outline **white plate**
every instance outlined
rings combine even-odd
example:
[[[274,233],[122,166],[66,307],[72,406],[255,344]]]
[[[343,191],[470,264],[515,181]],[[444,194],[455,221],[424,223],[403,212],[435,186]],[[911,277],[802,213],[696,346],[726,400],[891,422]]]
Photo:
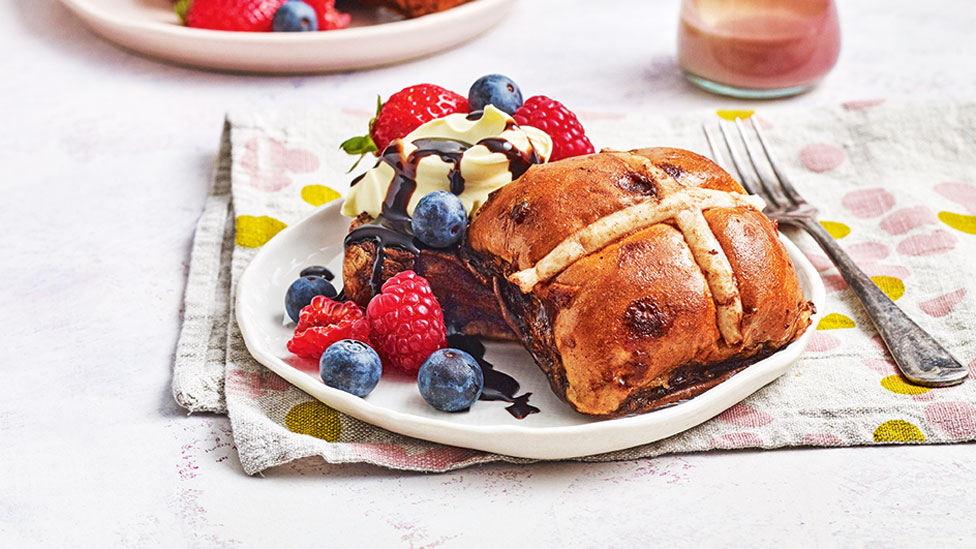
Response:
[[[384,376],[374,391],[364,399],[326,386],[319,377],[317,361],[292,356],[284,346],[293,333],[294,324],[284,325],[284,293],[303,267],[324,264],[340,275],[343,252],[342,240],[350,221],[339,214],[339,199],[279,233],[260,250],[241,278],[237,290],[237,319],[248,349],[257,360],[315,398],[348,415],[398,433],[440,443],[526,458],[555,459],[584,456],[628,448],[668,437],[710,419],[783,374],[802,353],[814,328],[784,349],[738,373],[725,382],[692,399],[653,412],[616,419],[598,420],[578,414],[553,394],[544,376],[521,345],[513,343],[487,343],[487,358],[499,370],[514,376],[531,396],[530,402],[542,411],[519,421],[506,412],[504,402],[478,401],[467,413],[441,413],[428,406],[419,394],[415,381],[402,376]],[[822,310],[825,288],[814,267],[787,238],[782,239],[794,263],[806,296]]]
[[[348,70],[395,63],[424,56],[453,47],[484,32],[499,22],[510,12],[516,0],[475,0],[452,9],[409,20],[397,20],[381,10],[366,8],[351,9],[353,26],[343,30],[300,33],[261,33],[216,31],[190,28],[180,25],[170,0],[61,0],[64,4],[101,36],[126,48],[151,56],[181,64],[221,70],[266,73],[303,73]]]

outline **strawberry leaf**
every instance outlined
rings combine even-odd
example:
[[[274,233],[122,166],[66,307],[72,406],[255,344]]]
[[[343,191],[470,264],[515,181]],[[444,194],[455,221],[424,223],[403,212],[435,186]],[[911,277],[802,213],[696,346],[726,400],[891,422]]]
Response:
[[[346,172],[349,173],[353,171],[367,154],[374,153],[377,149],[376,145],[369,135],[352,137],[346,140],[339,147],[347,153],[353,155],[360,155],[353,166]]]
[[[181,24],[186,25],[185,17],[190,5],[191,0],[178,0],[174,5],[174,10],[178,16],[180,20]]]
[[[358,136],[347,139],[340,146],[340,148],[350,155],[364,155],[368,153],[374,152],[378,149],[376,145],[369,135],[364,136]]]

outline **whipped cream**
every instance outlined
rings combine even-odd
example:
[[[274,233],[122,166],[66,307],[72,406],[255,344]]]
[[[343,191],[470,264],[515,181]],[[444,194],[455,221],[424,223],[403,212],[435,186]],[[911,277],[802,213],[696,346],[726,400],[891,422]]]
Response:
[[[353,182],[342,209],[344,216],[355,217],[364,211],[374,218],[384,213],[398,217],[411,216],[419,200],[428,193],[440,190],[451,191],[460,198],[470,216],[484,203],[490,193],[517,178],[532,164],[548,162],[552,149],[552,139],[544,132],[532,127],[521,127],[507,114],[489,105],[480,117],[459,113],[427,122],[403,138],[395,141],[383,152],[375,166]]]

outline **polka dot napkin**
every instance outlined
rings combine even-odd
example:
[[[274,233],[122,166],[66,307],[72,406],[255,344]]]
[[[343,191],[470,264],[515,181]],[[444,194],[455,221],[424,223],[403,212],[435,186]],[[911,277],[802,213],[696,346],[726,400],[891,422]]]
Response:
[[[900,104],[864,100],[813,111],[721,111],[677,118],[634,114],[580,113],[596,146],[625,149],[647,146],[677,146],[708,154],[701,125],[739,116],[761,125],[797,187],[820,211],[823,225],[882,290],[972,370],[976,370],[976,141],[976,103]],[[495,460],[526,462],[522,459],[439,445],[394,434],[338,413],[295,388],[248,356],[232,310],[235,282],[258,248],[317,206],[340,198],[347,186],[350,158],[337,150],[340,141],[363,130],[367,116],[358,113],[248,114],[228,116],[211,194],[197,228],[185,300],[184,324],[174,368],[173,389],[176,400],[189,410],[228,413],[242,464],[248,475],[301,457],[318,456],[333,463],[366,462],[398,469],[444,471]],[[976,439],[976,379],[951,388],[931,389],[910,384],[900,377],[868,318],[832,264],[807,235],[785,229],[821,273],[829,295],[806,353],[783,377],[704,424],[663,441],[585,460],[632,459],[670,453],[720,449],[962,442]]]

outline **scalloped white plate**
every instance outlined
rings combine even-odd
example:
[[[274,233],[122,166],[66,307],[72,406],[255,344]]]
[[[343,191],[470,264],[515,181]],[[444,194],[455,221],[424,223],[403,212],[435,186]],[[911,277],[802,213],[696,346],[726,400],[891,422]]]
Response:
[[[60,0],[99,35],[125,48],[154,57],[180,64],[220,70],[261,73],[309,73],[358,69],[396,63],[429,55],[458,45],[486,31],[498,23],[511,11],[516,0],[475,0],[452,9],[412,19],[398,19],[381,10],[363,7],[349,10],[353,17],[351,27],[343,30],[301,33],[261,33],[216,31],[190,28],[180,25],[170,0]]]
[[[241,277],[237,289],[236,316],[248,349],[257,360],[315,398],[348,415],[398,433],[435,442],[525,458],[556,459],[584,456],[624,449],[666,438],[710,419],[782,375],[806,347],[812,328],[790,345],[695,398],[653,412],[614,419],[598,420],[578,414],[551,392],[546,378],[519,344],[488,342],[486,358],[500,370],[518,379],[524,391],[533,392],[529,402],[542,410],[519,421],[506,412],[504,402],[478,401],[467,413],[442,413],[426,405],[413,381],[401,376],[384,376],[375,390],[364,399],[326,386],[319,377],[317,361],[295,357],[286,350],[285,343],[292,335],[294,324],[284,325],[284,293],[303,267],[324,264],[338,275],[341,271],[344,238],[350,221],[339,214],[340,200],[336,200],[279,233],[261,249]],[[822,311],[826,291],[816,270],[788,239],[782,239],[795,265],[806,296]]]

